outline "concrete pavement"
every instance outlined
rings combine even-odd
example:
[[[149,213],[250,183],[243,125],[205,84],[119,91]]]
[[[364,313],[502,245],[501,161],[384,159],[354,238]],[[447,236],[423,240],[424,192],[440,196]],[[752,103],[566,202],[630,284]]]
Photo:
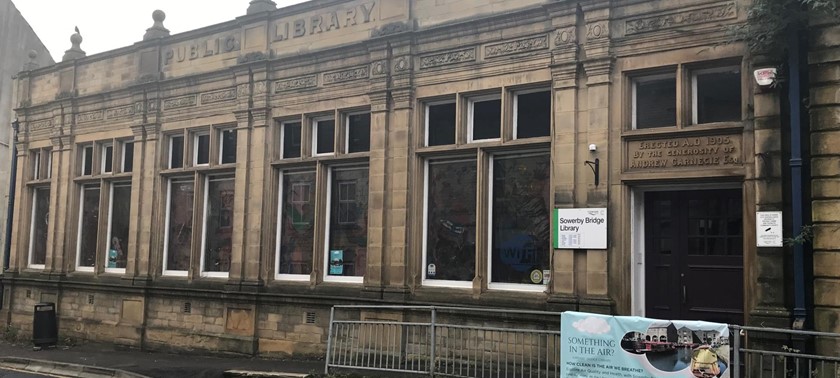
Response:
[[[106,344],[94,343],[82,343],[78,345],[47,348],[40,351],[33,351],[31,344],[0,341],[0,368],[9,368],[20,371],[44,373],[50,376],[71,377],[117,377],[130,378],[153,377],[206,377],[210,378],[246,376],[253,377],[289,377],[300,378],[312,373],[319,373],[323,371],[323,361],[301,360],[277,360],[246,357],[223,357],[199,355],[158,353],[149,352]]]

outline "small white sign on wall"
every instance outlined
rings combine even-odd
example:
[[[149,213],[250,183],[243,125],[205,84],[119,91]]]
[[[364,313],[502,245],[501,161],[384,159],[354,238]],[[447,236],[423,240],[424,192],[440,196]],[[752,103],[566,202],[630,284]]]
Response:
[[[756,213],[756,239],[757,247],[783,247],[782,211],[760,211]]]
[[[559,249],[607,249],[607,208],[575,208],[573,209],[554,209],[554,248]]]

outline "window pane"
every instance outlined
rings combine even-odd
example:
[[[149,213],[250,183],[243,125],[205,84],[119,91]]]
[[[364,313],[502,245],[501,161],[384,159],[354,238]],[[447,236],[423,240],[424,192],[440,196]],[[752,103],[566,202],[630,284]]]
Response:
[[[40,150],[34,150],[36,151],[32,153],[33,160],[33,164],[32,162],[34,172],[33,173],[33,179],[40,179],[41,160],[40,162],[41,153]]]
[[[475,275],[476,178],[477,174],[476,161],[444,162],[431,162],[428,167],[427,218],[426,257],[425,278],[430,279],[465,281],[471,281]]]
[[[129,232],[130,218],[131,188],[131,184],[115,184],[112,188],[111,209],[109,231],[109,244],[106,268],[126,268],[126,255]]]
[[[542,270],[549,270],[550,240],[549,161],[549,156],[541,154],[534,156],[495,157],[493,161],[492,200],[492,242],[491,249],[492,273],[491,282],[527,284],[542,284]]]
[[[183,168],[184,142],[184,136],[174,136],[169,140],[171,141],[170,150],[171,155],[169,168]]]
[[[672,77],[660,79],[639,81],[635,82],[635,100],[636,128],[639,129],[672,126],[676,126],[676,79]]]
[[[525,138],[545,136],[550,136],[551,112],[551,92],[548,91],[523,94],[517,95],[517,138]]]
[[[296,122],[292,123],[283,123],[283,158],[297,158],[301,156],[301,122]]]
[[[92,267],[95,265],[99,220],[99,210],[100,186],[87,186],[83,188],[82,198],[80,227],[79,231],[78,266],[83,267]]]
[[[209,157],[210,135],[197,135],[194,148],[195,148],[195,165],[209,164]]]
[[[492,139],[499,138],[501,131],[501,99],[494,99],[496,100],[479,101],[473,102],[473,116],[472,121],[473,133],[472,140]]]
[[[170,204],[168,219],[167,256],[165,270],[177,270],[184,271],[188,270],[190,261],[190,254],[193,226],[194,183],[191,180],[189,181],[172,181],[169,200]]]
[[[279,241],[280,245],[279,264],[277,274],[310,274],[312,269],[314,238],[315,188],[315,172],[306,172],[290,173],[283,174],[283,184]]]
[[[697,123],[705,123],[731,121],[741,121],[741,77],[739,68],[734,68],[726,72],[706,73],[696,75],[697,111]]]
[[[223,130],[221,134],[222,143],[221,148],[221,164],[236,163],[236,152],[237,134],[236,130]]]
[[[324,120],[322,121],[317,121],[316,128],[316,152],[317,154],[334,152],[334,144],[335,122],[334,120]]]
[[[113,146],[106,146],[103,150],[103,173],[109,173],[113,171]]]
[[[123,145],[123,165],[122,172],[133,172],[134,146],[134,142],[130,142]]]
[[[93,147],[89,146],[84,148],[83,159],[83,168],[82,175],[92,175],[92,163],[93,151]]]
[[[370,113],[350,115],[348,117],[349,128],[348,133],[348,153],[368,151],[370,150],[370,121],[371,123]]]
[[[446,103],[448,104],[432,105],[428,105],[428,117],[427,122],[428,144],[430,146],[455,144],[456,112],[456,103]]]
[[[229,272],[230,266],[232,245],[234,188],[234,177],[210,177],[208,181],[206,217],[205,221],[206,227],[204,247],[204,263],[203,272]]]
[[[31,252],[30,263],[40,265],[45,264],[48,229],[49,212],[50,188],[39,188],[35,190],[34,197],[32,221],[32,230],[30,250]]]
[[[328,274],[334,276],[364,276],[366,269],[367,236],[368,224],[368,167],[348,169],[334,169],[332,174],[329,229]]]

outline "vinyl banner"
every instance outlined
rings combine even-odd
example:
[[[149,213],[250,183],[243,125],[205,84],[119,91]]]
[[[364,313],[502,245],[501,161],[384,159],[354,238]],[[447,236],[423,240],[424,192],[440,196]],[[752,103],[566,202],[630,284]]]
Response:
[[[662,320],[638,317],[614,316],[575,312],[563,312],[561,320],[561,377],[607,378],[618,377],[644,378],[653,377],[698,377],[702,378],[729,377],[730,355],[729,330],[726,324],[697,321]]]

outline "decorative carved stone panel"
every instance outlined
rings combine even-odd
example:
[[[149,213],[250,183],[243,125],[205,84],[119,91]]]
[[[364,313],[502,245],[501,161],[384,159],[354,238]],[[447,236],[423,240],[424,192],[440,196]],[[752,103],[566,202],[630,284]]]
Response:
[[[317,76],[315,75],[310,75],[293,78],[274,81],[274,94],[282,92],[308,88],[312,88],[317,87],[318,83]]]
[[[237,98],[237,91],[234,87],[229,89],[221,90],[203,93],[200,96],[201,104],[204,105],[216,103],[233,100]]]
[[[540,50],[548,49],[548,40],[546,35],[539,36],[493,44],[485,46],[485,58],[491,58],[516,54]]]
[[[625,34],[629,35],[687,26],[724,20],[733,19],[737,17],[737,7],[734,1],[727,2],[701,8],[641,18],[632,19],[625,22]]]
[[[429,55],[422,57],[420,61],[420,69],[426,69],[431,68],[466,62],[471,62],[476,60],[476,49],[472,47],[469,48],[446,52],[437,54]]]

